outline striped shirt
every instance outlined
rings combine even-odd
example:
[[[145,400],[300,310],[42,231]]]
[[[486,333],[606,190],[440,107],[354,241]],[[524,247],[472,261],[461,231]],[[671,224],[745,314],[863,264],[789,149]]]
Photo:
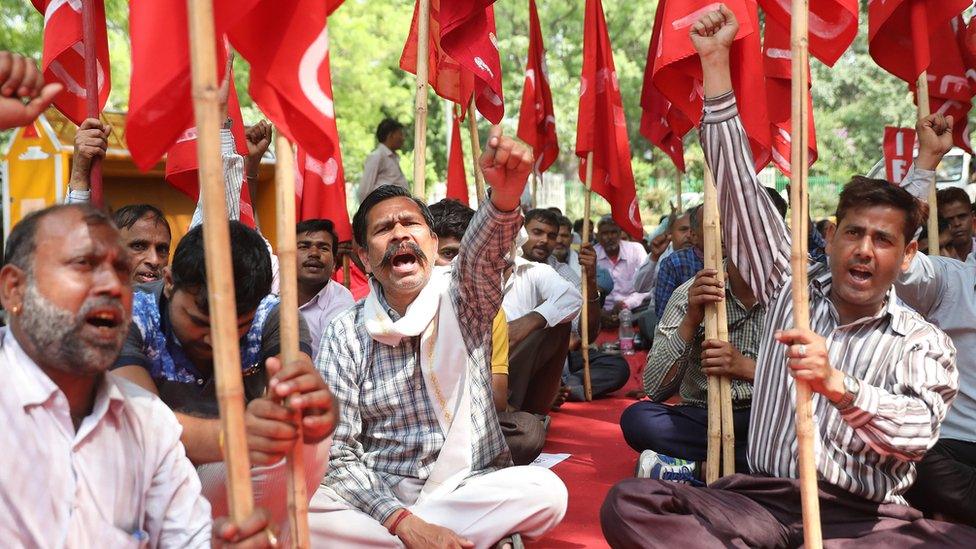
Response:
[[[947,336],[906,305],[890,289],[884,306],[876,314],[841,326],[836,309],[830,300],[831,272],[825,264],[813,264],[809,272],[809,300],[811,330],[826,337],[831,365],[860,381],[860,389],[851,407],[840,410],[818,393],[813,396],[815,459],[820,479],[871,501],[904,504],[903,492],[913,483],[916,474],[914,465],[938,439],[940,425],[957,390],[955,348]],[[786,478],[798,478],[794,382],[789,373],[784,347],[773,340],[774,331],[794,325],[791,288],[790,234],[756,178],[747,138],[739,117],[733,93],[706,100],[701,134],[706,157],[716,176],[726,249],[759,301],[767,306],[764,334],[758,357],[749,435],[749,466],[754,473]]]
[[[666,401],[680,388],[681,403],[706,409],[708,379],[701,369],[702,345],[705,339],[703,326],[699,327],[692,341],[686,343],[680,335],[678,329],[688,310],[688,293],[695,280],[691,279],[675,289],[657,326],[653,346],[643,373],[644,389],[649,399],[656,402]],[[761,339],[764,314],[764,308],[758,304],[749,309],[727,288],[726,293],[726,306],[730,344],[746,357],[755,361]],[[733,378],[731,385],[733,405],[736,409],[744,409],[750,406],[752,395],[752,386],[750,382]]]
[[[364,300],[336,317],[326,330],[316,364],[340,404],[340,418],[334,435],[328,473],[323,483],[349,504],[382,523],[396,510],[404,506],[396,496],[395,488],[402,481],[410,479],[423,481],[428,478],[445,439],[425,388],[419,361],[419,337],[406,338],[396,347],[381,344],[371,338],[364,324]],[[472,453],[472,475],[511,465],[509,450],[501,431],[493,402],[489,371],[492,323],[502,303],[502,273],[508,264],[508,252],[521,224],[521,212],[500,212],[488,201],[477,212],[463,238],[449,290],[471,363],[477,366],[471,373]],[[390,308],[390,318],[395,321],[401,317]]]

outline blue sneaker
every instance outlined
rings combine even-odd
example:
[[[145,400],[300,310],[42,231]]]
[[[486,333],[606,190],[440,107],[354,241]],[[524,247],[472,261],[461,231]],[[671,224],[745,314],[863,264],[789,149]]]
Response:
[[[698,479],[695,474],[698,465],[692,461],[676,458],[655,452],[651,450],[645,450],[640,455],[637,466],[636,477],[662,480],[696,486],[704,486],[703,482]]]

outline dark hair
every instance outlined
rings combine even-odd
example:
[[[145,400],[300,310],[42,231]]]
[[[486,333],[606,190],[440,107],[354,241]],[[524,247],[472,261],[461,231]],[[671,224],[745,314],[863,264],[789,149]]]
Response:
[[[528,211],[525,215],[524,221],[524,225],[528,225],[529,222],[536,220],[544,224],[554,226],[558,231],[559,223],[559,215],[549,209],[543,209],[537,208]]]
[[[390,118],[386,118],[379,123],[376,130],[375,135],[378,142],[384,143],[390,134],[398,130],[402,130],[404,126],[396,120]]]
[[[567,216],[559,215],[558,218],[558,227],[560,228],[565,227],[569,227],[572,231],[573,223]]]
[[[938,208],[951,203],[959,203],[964,204],[967,208],[971,208],[972,204],[968,195],[964,189],[957,187],[949,187],[937,191],[937,202]]]
[[[463,237],[474,215],[475,211],[457,200],[446,198],[428,207],[433,220],[432,229],[439,238],[454,238],[460,241]]]
[[[12,265],[29,274],[33,272],[33,262],[36,249],[36,235],[38,226],[43,219],[53,214],[70,209],[78,210],[82,213],[84,221],[90,226],[97,225],[105,225],[115,228],[114,223],[105,211],[97,208],[88,203],[77,203],[56,205],[30,213],[13,227],[5,242],[3,265]]]
[[[838,227],[850,209],[879,206],[889,206],[902,211],[905,217],[904,222],[903,233],[906,243],[911,241],[921,222],[919,205],[915,198],[903,189],[884,180],[867,178],[862,176],[855,176],[844,187],[840,195],[835,215]]]
[[[781,217],[785,219],[787,213],[788,207],[787,203],[775,188],[763,186],[774,206],[779,213]]]
[[[548,210],[553,212],[557,214],[557,216],[562,216],[563,214],[560,208],[553,206],[546,208]]]
[[[229,226],[236,307],[237,315],[240,316],[256,310],[261,301],[271,292],[272,282],[271,258],[266,242],[258,232],[237,221],[230,221]],[[206,312],[208,305],[204,243],[202,226],[197,226],[188,232],[180,241],[177,247],[170,267],[174,291],[182,289],[195,295],[196,305]]]
[[[596,226],[598,231],[603,226],[609,224],[619,227],[619,225],[613,217],[609,213],[600,218]]]
[[[399,197],[409,198],[417,205],[429,229],[433,231],[434,223],[429,209],[424,201],[413,196],[405,189],[396,185],[383,185],[372,191],[361,203],[353,218],[353,234],[358,245],[365,249],[367,245],[367,216],[369,211],[378,204],[386,200]]]
[[[131,229],[134,224],[144,217],[155,217],[158,223],[162,223],[170,234],[171,232],[169,224],[161,210],[149,204],[136,204],[124,206],[115,211],[112,216],[115,224],[119,229]]]
[[[689,222],[691,227],[693,228],[701,226],[703,222],[703,205],[698,205],[688,209],[686,213],[689,217]]]
[[[322,232],[327,232],[332,236],[333,242],[333,246],[332,251],[334,252],[338,249],[339,240],[334,224],[331,220],[325,219],[307,219],[296,224],[296,234],[299,235],[307,233]]]

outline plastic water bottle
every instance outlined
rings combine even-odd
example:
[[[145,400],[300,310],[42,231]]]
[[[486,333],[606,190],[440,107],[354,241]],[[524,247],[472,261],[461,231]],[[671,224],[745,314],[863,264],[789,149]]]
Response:
[[[632,313],[629,309],[625,308],[619,314],[619,344],[621,353],[625,355],[630,355],[634,354],[634,334]]]

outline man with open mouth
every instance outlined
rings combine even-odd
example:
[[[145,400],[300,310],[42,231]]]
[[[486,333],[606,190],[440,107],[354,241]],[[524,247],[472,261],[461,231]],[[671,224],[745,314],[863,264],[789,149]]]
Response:
[[[514,467],[493,404],[489,365],[492,324],[502,302],[502,273],[508,265],[508,255],[522,219],[518,204],[533,164],[531,151],[494,129],[490,134],[480,163],[492,191],[470,224],[452,266],[434,267],[439,244],[428,207],[400,186],[381,186],[365,197],[352,222],[361,260],[371,275],[371,294],[338,317],[327,328],[316,364],[339,400],[341,410],[327,475],[308,507],[313,543],[339,547],[489,547],[516,533],[536,537],[552,529],[564,516],[567,500],[566,486],[551,471],[531,466]]]

